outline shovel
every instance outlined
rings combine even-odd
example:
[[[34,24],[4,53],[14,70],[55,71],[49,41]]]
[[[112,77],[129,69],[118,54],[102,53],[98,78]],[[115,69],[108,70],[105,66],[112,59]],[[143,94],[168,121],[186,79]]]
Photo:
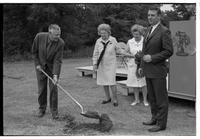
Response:
[[[99,112],[91,111],[84,111],[83,107],[70,93],[65,90],[62,86],[57,83],[56,84],[58,88],[59,88],[66,94],[80,107],[81,111],[80,115],[81,113],[81,115],[86,117],[89,118],[100,119],[101,116],[97,113]],[[54,83],[56,82],[42,69],[40,68],[37,69],[40,71],[44,74]]]

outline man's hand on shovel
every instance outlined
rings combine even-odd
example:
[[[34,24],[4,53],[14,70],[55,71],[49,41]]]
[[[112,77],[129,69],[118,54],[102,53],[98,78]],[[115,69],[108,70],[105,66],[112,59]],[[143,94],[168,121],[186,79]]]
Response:
[[[53,82],[55,86],[58,82],[58,76],[57,75],[53,75],[53,80],[55,82]]]
[[[40,65],[37,65],[36,68],[37,70],[41,71],[41,69],[42,69]]]
[[[55,86],[58,82],[58,76],[57,75],[53,75],[53,80],[52,81]],[[37,70],[42,71],[42,69],[40,65],[37,65],[36,68]]]

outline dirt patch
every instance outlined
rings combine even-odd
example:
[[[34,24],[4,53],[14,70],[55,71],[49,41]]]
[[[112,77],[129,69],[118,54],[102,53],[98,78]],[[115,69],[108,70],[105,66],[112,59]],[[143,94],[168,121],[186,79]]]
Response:
[[[68,114],[64,114],[66,115],[61,116],[56,120],[60,121],[64,121],[65,123],[65,125],[63,129],[63,133],[69,135],[73,135],[78,133],[79,134],[85,133],[87,131],[88,133],[88,130],[102,132],[109,132],[111,129],[113,125],[111,120],[110,119],[107,114],[102,114],[101,117],[102,117],[99,121],[98,123],[88,123],[78,122],[76,121],[74,116]]]
[[[102,114],[100,119],[98,123],[89,123],[77,122],[73,116],[68,114],[66,114],[64,115],[59,117],[58,120],[59,121],[65,121],[66,123],[63,129],[63,133],[68,135],[73,134],[71,135],[75,134],[80,133],[78,134],[84,133],[89,130],[101,132],[109,132],[111,129],[113,125],[111,120],[110,119],[107,114]]]

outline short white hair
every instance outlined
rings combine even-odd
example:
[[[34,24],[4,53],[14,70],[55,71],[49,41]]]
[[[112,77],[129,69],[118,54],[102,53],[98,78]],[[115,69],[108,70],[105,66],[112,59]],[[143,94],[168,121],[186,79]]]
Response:
[[[139,32],[142,36],[144,32],[144,27],[142,25],[136,24],[132,26],[131,29],[131,33],[135,32]]]
[[[60,27],[56,24],[50,24],[48,28],[48,31],[51,32],[53,31],[51,30],[54,30],[61,31]]]
[[[102,23],[104,24],[100,24],[97,29],[98,31],[98,35],[100,35],[100,31],[103,30],[104,30],[109,33],[110,36],[111,32],[111,28],[110,25],[106,24]]]

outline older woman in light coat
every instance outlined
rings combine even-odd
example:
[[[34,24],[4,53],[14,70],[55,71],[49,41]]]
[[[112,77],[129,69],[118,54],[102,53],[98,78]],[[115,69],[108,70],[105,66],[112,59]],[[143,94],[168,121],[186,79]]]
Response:
[[[116,52],[120,52],[121,51],[119,47],[118,49],[116,38],[112,37],[111,34],[111,27],[107,24],[100,24],[98,27],[98,35],[100,35],[100,38],[96,41],[94,50],[93,55],[93,67],[94,71],[97,71],[97,85],[99,85],[103,86],[105,93],[106,99],[102,101],[102,104],[110,103],[111,101],[111,96],[109,88],[110,88],[112,93],[113,99],[112,101],[114,106],[118,106],[117,92],[116,85],[116,70],[117,66],[116,59]]]

